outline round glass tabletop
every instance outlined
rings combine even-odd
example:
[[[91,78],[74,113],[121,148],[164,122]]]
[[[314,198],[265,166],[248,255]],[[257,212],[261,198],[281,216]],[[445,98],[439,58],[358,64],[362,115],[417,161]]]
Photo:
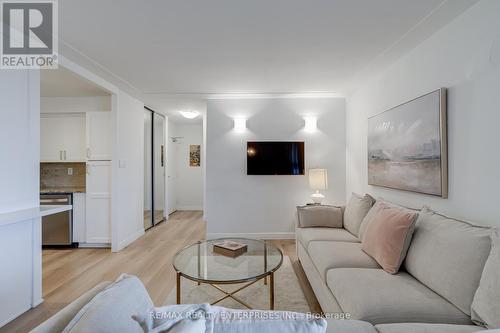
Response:
[[[223,284],[238,283],[249,281],[257,280],[277,270],[281,266],[283,259],[282,251],[273,245],[261,240],[241,238],[224,238],[202,241],[188,246],[177,253],[174,259],[174,268],[183,276],[194,281]],[[214,252],[214,243],[219,243],[223,241],[231,241],[247,245],[247,251],[235,258]]]

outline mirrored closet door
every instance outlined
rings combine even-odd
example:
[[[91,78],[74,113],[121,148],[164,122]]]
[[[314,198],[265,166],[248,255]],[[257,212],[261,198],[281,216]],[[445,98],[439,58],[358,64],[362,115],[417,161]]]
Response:
[[[156,113],[149,108],[145,108],[144,115],[144,228],[148,229],[164,220],[165,192],[165,128],[166,124],[165,117]]]

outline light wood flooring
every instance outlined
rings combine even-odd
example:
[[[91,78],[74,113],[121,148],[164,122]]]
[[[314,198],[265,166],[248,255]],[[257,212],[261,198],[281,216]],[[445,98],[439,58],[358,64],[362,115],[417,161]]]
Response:
[[[172,214],[168,222],[164,222],[148,230],[145,235],[120,252],[114,254],[108,249],[49,249],[43,251],[43,294],[44,302],[36,308],[28,311],[9,324],[0,329],[0,333],[7,332],[27,332],[57,312],[85,292],[102,281],[113,281],[120,274],[124,272],[138,276],[146,287],[155,305],[161,305],[175,285],[175,274],[172,264],[173,257],[176,252],[185,246],[205,238],[206,232],[206,226],[202,219],[202,212],[196,211],[183,211]],[[285,255],[289,256],[307,300],[313,312],[322,312],[320,307],[297,259],[295,251],[295,244],[293,240],[277,240],[272,242],[281,249]]]

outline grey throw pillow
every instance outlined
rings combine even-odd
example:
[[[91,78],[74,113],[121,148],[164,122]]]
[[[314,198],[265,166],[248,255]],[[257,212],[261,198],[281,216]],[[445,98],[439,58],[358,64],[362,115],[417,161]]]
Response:
[[[321,227],[342,228],[343,224],[343,211],[342,207],[333,206],[325,205],[311,205],[305,206],[297,207],[298,217],[298,226],[302,228],[315,227]]]
[[[143,284],[137,277],[125,274],[122,274],[115,282],[111,284],[98,294],[88,303],[84,306],[70,322],[63,331],[63,333],[107,332],[132,332],[142,333],[142,329],[138,323],[132,319],[132,315],[144,312],[153,307],[153,303]]]
[[[343,221],[344,221],[344,228],[354,235],[358,237],[361,224],[363,220],[375,202],[374,198],[367,194],[363,196],[359,195],[353,192],[351,197],[345,209]]]
[[[489,329],[496,329],[500,328],[500,235],[498,230],[494,230],[491,237],[492,239],[492,246],[490,254],[486,262],[481,278],[479,286],[475,294],[471,308],[472,319],[475,323],[486,327]]]

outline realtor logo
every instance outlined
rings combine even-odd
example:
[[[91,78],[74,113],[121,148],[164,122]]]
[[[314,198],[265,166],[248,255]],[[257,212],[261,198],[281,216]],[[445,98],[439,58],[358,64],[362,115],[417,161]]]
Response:
[[[53,68],[57,68],[57,34],[58,30],[57,21],[57,0],[33,1],[12,1],[3,0],[1,3],[1,19],[2,17],[1,37],[0,68],[21,69],[40,68],[44,69]]]

